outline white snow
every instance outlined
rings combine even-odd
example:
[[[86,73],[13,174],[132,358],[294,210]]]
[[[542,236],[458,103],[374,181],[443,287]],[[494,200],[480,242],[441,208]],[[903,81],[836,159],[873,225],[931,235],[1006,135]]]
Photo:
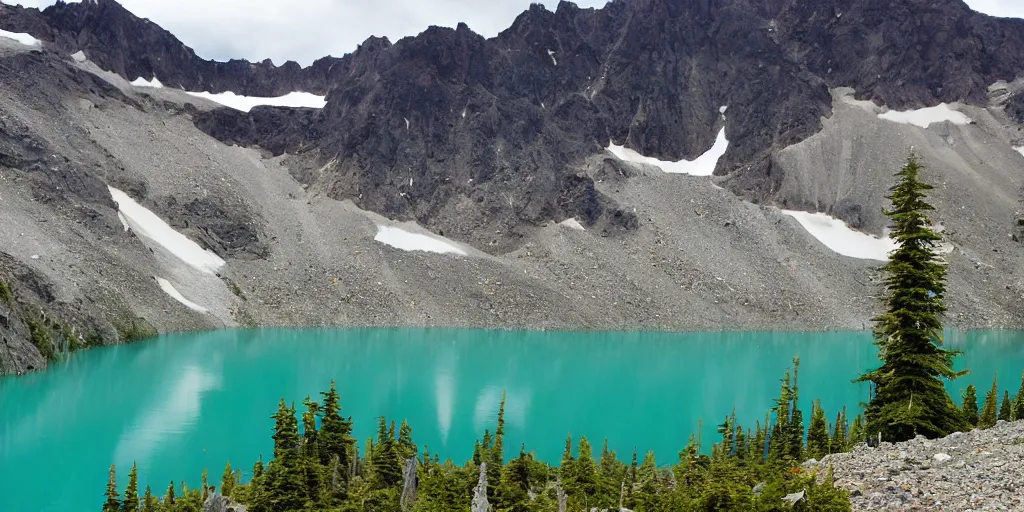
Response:
[[[785,214],[794,218],[813,236],[828,248],[837,253],[854,258],[887,261],[889,252],[897,248],[897,242],[889,237],[881,239],[853,229],[840,220],[822,213],[811,213],[802,211],[780,210]]]
[[[562,226],[581,231],[585,231],[585,227],[575,218],[573,217],[565,220],[559,223]]]
[[[552,50],[548,49],[547,52],[553,63],[553,65],[557,66],[557,61],[555,57],[555,52]]]
[[[41,46],[41,42],[29,34],[25,33],[16,33],[3,30],[0,30],[0,37],[14,40],[23,45],[28,46]]]
[[[157,277],[155,278],[161,289],[174,299],[192,310],[202,313],[207,313],[207,309],[187,299],[168,281],[162,278]]]
[[[132,85],[138,87],[164,88],[163,84],[155,77],[148,81],[142,78],[143,77],[139,77],[130,83]]]
[[[384,226],[378,226],[378,232],[374,238],[375,241],[406,251],[419,251],[439,253],[448,253],[466,256],[467,252],[445,241],[422,234],[412,233],[396,227]]]
[[[81,50],[69,56],[76,62],[80,63],[84,62],[88,59],[87,58],[83,51],[81,51]]]
[[[970,123],[971,119],[964,114],[951,108],[945,103],[940,103],[939,105],[915,110],[901,111],[890,110],[877,115],[879,118],[898,123],[909,124],[925,128],[934,123],[949,122],[958,125],[965,125]]]
[[[684,160],[673,162],[644,156],[631,149],[610,143],[607,149],[620,160],[657,166],[667,173],[685,174],[697,176],[712,176],[718,161],[725,154],[728,144],[724,126],[718,134],[713,145],[709,150],[692,161]]]
[[[719,109],[720,114],[725,114],[727,110],[728,106],[721,106]]]
[[[213,274],[226,263],[215,254],[202,248],[196,243],[174,229],[151,211],[140,205],[124,192],[108,186],[113,200],[117,203],[122,222],[133,230],[135,234],[159,245],[184,262],[205,273]]]
[[[235,109],[247,112],[256,106],[265,105],[270,106],[293,107],[323,108],[326,104],[326,97],[304,92],[294,92],[278,97],[259,97],[241,96],[229,91],[221,93],[199,92],[188,92],[188,94],[210,100]]]
[[[1012,148],[1021,154],[1024,155],[1024,146],[1016,146]]]

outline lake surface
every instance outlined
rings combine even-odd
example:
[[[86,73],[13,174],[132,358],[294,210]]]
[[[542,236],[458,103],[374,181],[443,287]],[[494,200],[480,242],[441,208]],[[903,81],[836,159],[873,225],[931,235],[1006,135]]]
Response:
[[[330,330],[277,329],[172,335],[148,342],[86,351],[46,372],[27,376],[0,378],[0,511],[92,511],[100,508],[109,464],[117,463],[122,490],[132,461],[137,461],[141,481],[161,496],[171,479],[197,486],[202,468],[209,468],[211,482],[218,483],[226,460],[248,473],[259,454],[270,459],[272,414],[280,397],[298,402],[337,381],[344,414],[354,416],[356,436],[362,440],[376,432],[376,416],[410,420],[416,443],[462,464],[471,454],[474,440],[493,427],[502,390],[507,390],[507,449],[510,454],[523,441],[545,461],[558,462],[567,434],[588,436],[598,451],[604,438],[627,461],[635,445],[641,453],[655,449],[660,463],[672,463],[702,418],[705,447],[714,440],[714,426],[735,408],[745,427],[764,417],[779,389],[779,381],[794,355],[800,355],[800,397],[806,419],[812,398],[820,398],[831,420],[843,405],[853,408],[867,397],[867,387],[849,382],[877,362],[869,333],[585,333],[398,329]],[[947,345],[966,350],[957,363],[974,373],[948,386],[955,397],[969,382],[986,391],[997,371],[1001,385],[1016,393],[1024,366],[1024,332],[980,331],[947,334]]]

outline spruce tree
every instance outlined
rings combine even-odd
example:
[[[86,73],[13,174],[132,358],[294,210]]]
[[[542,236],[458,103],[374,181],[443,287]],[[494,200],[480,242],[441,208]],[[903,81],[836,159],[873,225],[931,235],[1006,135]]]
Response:
[[[866,441],[866,434],[863,428],[862,416],[858,414],[851,425],[848,441],[849,445],[853,446]]]
[[[1013,406],[1008,391],[1004,390],[1004,394],[1002,402],[1000,407],[998,416],[998,420],[1007,421],[1011,421],[1011,414]]]
[[[141,512],[159,512],[160,506],[159,502],[157,497],[153,495],[149,486],[147,484],[142,500],[142,505]]]
[[[340,414],[340,400],[334,383],[332,380],[329,391],[320,393],[323,397],[323,405],[320,410],[321,416],[321,426],[318,434],[319,454],[321,465],[329,466],[333,457],[337,457],[339,467],[348,468],[351,462],[350,451],[355,449],[355,440],[351,437],[352,427],[351,422],[342,418]],[[343,480],[347,483],[349,474],[347,470],[340,472]]]
[[[819,460],[829,452],[829,437],[826,422],[825,414],[821,407],[820,400],[816,400],[812,405],[811,420],[807,435],[807,456]]]
[[[593,458],[592,447],[586,436],[581,436],[579,443],[579,455],[574,465],[574,487],[577,492],[589,497],[593,497],[597,495],[598,489],[598,475],[597,466]]]
[[[297,510],[304,506],[306,492],[298,447],[299,439],[295,406],[287,407],[283,399],[279,403],[278,412],[272,417],[275,421],[273,438],[275,442],[275,455],[266,472],[267,503],[271,510]]]
[[[302,413],[303,451],[303,455],[310,458],[319,460],[318,443],[318,433],[316,423],[316,417],[319,412],[319,404],[314,401],[313,402],[307,394],[303,402],[307,409]]]
[[[136,463],[133,462],[132,468],[129,474],[129,482],[125,491],[122,509],[125,512],[137,512],[139,509],[138,482],[138,476]]]
[[[256,463],[254,463],[253,470],[253,477],[254,479],[258,478],[262,476],[265,468],[262,459],[262,455],[260,455]]]
[[[235,474],[231,466],[230,461],[227,461],[223,475],[222,473],[221,488],[221,494],[226,497],[230,497],[232,491],[236,483]]]
[[[946,266],[939,257],[935,246],[942,236],[930,228],[928,212],[935,209],[926,202],[926,192],[933,187],[919,181],[920,165],[912,155],[897,176],[898,182],[887,197],[892,203],[892,208],[882,212],[891,219],[891,235],[898,245],[883,268],[885,312],[875,318],[874,336],[882,366],[864,374],[858,380],[872,383],[872,395],[865,412],[867,420],[866,430],[870,437],[880,432],[883,440],[893,442],[908,440],[919,434],[931,438],[940,437],[965,428],[967,424],[945,390],[944,381],[955,379],[964,373],[953,371],[953,360],[957,352],[943,349],[941,316],[946,310],[944,305]]]
[[[170,482],[165,496],[163,502],[165,506],[172,506],[176,503],[175,488],[173,480]]]
[[[846,408],[844,407],[841,412],[837,414],[834,430],[829,445],[829,453],[839,453],[844,452],[848,449],[847,432],[848,424],[847,426]]]
[[[109,469],[109,477],[105,495],[106,499],[101,510],[104,512],[120,512],[121,506],[120,496],[117,490],[116,483],[116,474],[115,465],[111,465]]]
[[[976,387],[972,384],[966,388],[966,390],[963,395],[963,399],[961,409],[965,422],[971,427],[977,427],[979,422],[979,410]]]
[[[997,403],[998,397],[997,380],[994,380],[991,389],[986,393],[986,397],[982,409],[979,419],[978,426],[983,429],[989,428],[995,425],[997,418]]]
[[[1018,392],[1014,400],[1013,413],[1012,420],[1024,420],[1024,373],[1022,373],[1022,382]]]

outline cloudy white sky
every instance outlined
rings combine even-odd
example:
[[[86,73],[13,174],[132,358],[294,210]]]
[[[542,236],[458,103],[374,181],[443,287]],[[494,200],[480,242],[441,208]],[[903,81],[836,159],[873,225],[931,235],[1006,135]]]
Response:
[[[454,27],[462,20],[475,31],[489,37],[507,27],[515,17],[529,6],[530,0],[121,0],[122,4],[138,16],[148,18],[173,33],[201,56],[221,60],[234,57],[261,60],[268,57],[278,64],[293,59],[305,65],[324,55],[340,56],[351,51],[370,35],[386,36],[394,42],[402,37],[419,33],[429,25]],[[1024,0],[966,0],[975,9],[992,15],[1024,18]],[[52,4],[54,0],[2,0],[8,3],[20,3],[25,6],[40,7]],[[575,0],[582,7],[601,7],[607,0]],[[559,0],[539,0],[553,11]]]

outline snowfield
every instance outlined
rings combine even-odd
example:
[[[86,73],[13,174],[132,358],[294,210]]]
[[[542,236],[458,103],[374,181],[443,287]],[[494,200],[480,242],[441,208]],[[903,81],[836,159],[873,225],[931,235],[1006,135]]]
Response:
[[[148,81],[142,78],[143,77],[139,77],[130,83],[132,85],[138,87],[164,88],[163,84],[155,77]]]
[[[581,231],[585,231],[585,227],[574,217],[565,220],[559,223],[562,226],[572,229]]]
[[[837,253],[854,258],[887,261],[889,252],[897,248],[897,242],[890,238],[881,239],[853,229],[840,220],[822,213],[812,213],[801,211],[781,210],[781,212],[795,219],[813,236],[828,248]]]
[[[112,199],[118,204],[119,216],[125,226],[130,228],[136,235],[159,245],[187,264],[204,273],[215,274],[218,269],[224,265],[225,261],[212,252],[206,250],[184,235],[178,232],[151,211],[140,205],[123,191],[108,186]]]
[[[199,92],[186,92],[195,97],[204,98],[241,111],[246,112],[257,106],[267,106],[319,108],[323,108],[326,104],[326,97],[304,92],[294,92],[278,97],[254,97],[238,95],[230,91],[221,93]]]
[[[925,128],[934,123],[949,122],[958,125],[966,125],[971,123],[971,119],[964,114],[951,108],[945,103],[940,103],[939,105],[915,110],[901,111],[890,110],[884,113],[878,114],[879,118],[897,123],[914,125]]]
[[[14,40],[25,46],[41,46],[41,41],[26,33],[16,33],[3,30],[0,30],[0,37]]]
[[[718,161],[726,152],[729,142],[726,137],[724,126],[719,132],[713,145],[708,151],[693,160],[665,161],[642,155],[632,149],[610,143],[607,150],[620,160],[636,163],[652,165],[660,168],[663,172],[677,174],[686,174],[696,176],[712,176]]]
[[[156,280],[161,289],[177,301],[192,310],[202,313],[208,312],[207,309],[187,299],[168,281],[162,278],[157,277]]]
[[[387,226],[378,226],[378,232],[374,238],[375,241],[406,251],[420,251],[444,254],[448,253],[466,256],[467,252],[449,243],[426,235],[408,232],[399,228]]]

